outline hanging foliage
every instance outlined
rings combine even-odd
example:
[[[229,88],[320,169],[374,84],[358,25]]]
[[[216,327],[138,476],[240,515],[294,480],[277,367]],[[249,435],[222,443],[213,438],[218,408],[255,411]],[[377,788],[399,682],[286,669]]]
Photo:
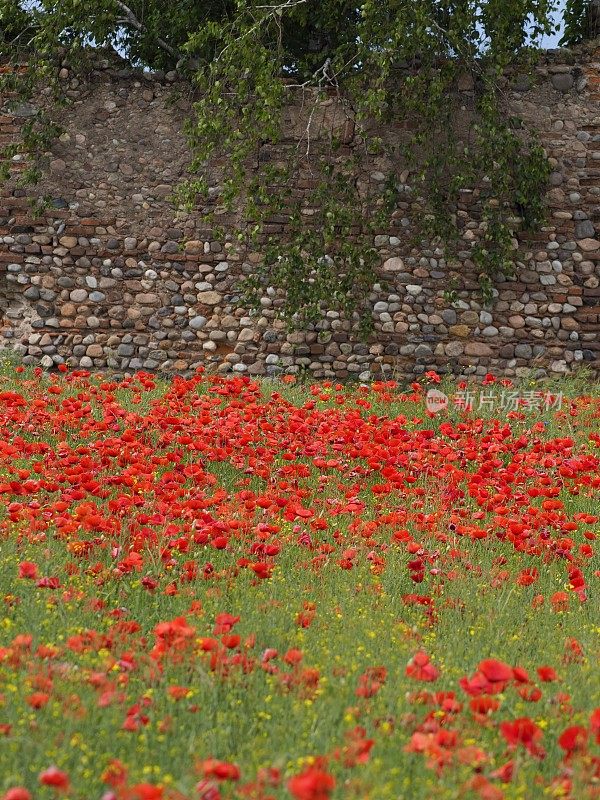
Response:
[[[511,271],[516,226],[539,226],[544,214],[543,197],[550,168],[536,137],[506,112],[504,73],[509,66],[531,63],[542,35],[552,32],[553,0],[368,0],[359,5],[348,0],[215,0],[201,3],[185,0],[170,3],[85,0],[43,0],[26,10],[14,0],[0,0],[3,57],[27,64],[23,72],[1,76],[0,90],[12,89],[16,103],[32,96],[41,81],[57,100],[64,98],[58,75],[63,63],[84,70],[91,45],[114,48],[132,64],[178,70],[196,85],[197,97],[187,130],[194,157],[190,178],[178,191],[178,202],[208,215],[216,207],[238,213],[240,240],[264,253],[264,259],[244,281],[240,301],[257,307],[265,291],[282,290],[282,314],[295,325],[316,321],[326,307],[369,324],[369,292],[377,278],[378,256],[373,244],[376,233],[399,230],[443,248],[447,262],[464,247],[464,197],[470,197],[482,220],[470,252],[486,299],[491,299],[494,275]],[[47,148],[48,121],[35,117],[25,146],[33,153]],[[286,225],[285,237],[270,233],[274,220]],[[214,171],[217,158],[227,169]]]
[[[600,36],[600,0],[567,0],[564,13],[564,32],[560,44],[564,46],[571,46]]]

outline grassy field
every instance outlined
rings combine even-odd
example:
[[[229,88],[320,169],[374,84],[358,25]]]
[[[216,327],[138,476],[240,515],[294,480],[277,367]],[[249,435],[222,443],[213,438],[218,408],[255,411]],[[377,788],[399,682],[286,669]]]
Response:
[[[600,798],[600,639],[598,538],[600,511],[600,399],[597,387],[584,381],[514,388],[494,381],[471,389],[475,399],[471,411],[455,404],[436,416],[426,413],[425,394],[438,380],[432,373],[405,390],[392,383],[361,387],[295,385],[203,376],[160,383],[145,373],[123,381],[75,372],[48,376],[9,368],[0,377],[0,794],[6,800],[69,798],[80,800],[370,799],[374,800]],[[450,396],[466,388],[441,384]]]

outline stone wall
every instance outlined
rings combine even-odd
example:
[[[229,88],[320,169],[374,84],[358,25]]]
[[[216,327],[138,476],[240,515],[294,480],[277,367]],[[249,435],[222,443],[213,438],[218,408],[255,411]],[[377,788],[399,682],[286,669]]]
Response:
[[[490,308],[482,308],[469,255],[480,234],[475,194],[465,193],[461,209],[464,244],[461,270],[451,271],[440,251],[410,246],[412,201],[401,204],[390,230],[380,232],[375,240],[387,289],[376,283],[371,297],[375,324],[372,340],[364,344],[352,333],[351,324],[330,310],[315,329],[290,334],[276,318],[277,293],[267,291],[260,316],[236,307],[236,281],[260,261],[260,253],[243,251],[234,241],[238,220],[224,218],[225,240],[216,240],[197,215],[177,214],[168,199],[173,187],[185,176],[189,154],[181,128],[191,102],[174,74],[143,75],[100,60],[89,81],[81,84],[65,70],[60,74],[73,101],[63,120],[66,130],[50,153],[48,173],[35,193],[47,197],[50,205],[41,217],[33,216],[27,192],[15,185],[23,161],[13,160],[14,179],[2,188],[0,203],[0,345],[15,350],[26,363],[49,367],[63,362],[85,368],[184,371],[203,363],[210,370],[272,375],[304,369],[321,378],[409,377],[429,369],[460,374],[566,373],[579,363],[600,368],[600,238],[596,238],[600,217],[600,49],[597,44],[575,53],[556,51],[543,54],[532,78],[515,74],[506,78],[511,107],[539,130],[552,162],[548,225],[540,232],[521,237],[515,278],[497,283],[497,299]],[[36,108],[26,105],[0,116],[0,143],[18,139],[20,125]],[[382,179],[381,165],[374,160],[360,179],[377,182]],[[453,277],[458,281],[456,298],[451,304],[446,293]],[[269,230],[285,236],[285,224],[274,218]],[[467,81],[462,88],[467,105],[472,93]]]

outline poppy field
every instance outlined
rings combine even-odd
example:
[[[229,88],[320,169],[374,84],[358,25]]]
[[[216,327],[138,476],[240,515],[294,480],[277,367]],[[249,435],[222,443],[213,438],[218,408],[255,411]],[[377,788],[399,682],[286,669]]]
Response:
[[[424,393],[439,380],[432,372],[407,388],[391,382],[355,387],[326,383],[315,386],[198,374],[162,381],[144,372],[118,380],[81,371],[51,374],[12,368],[0,376],[0,799],[5,800],[396,800],[600,799],[600,640],[598,536],[600,532],[600,397],[593,387],[568,393],[560,408],[486,413],[453,408],[435,415],[427,412]],[[488,389],[503,388],[490,375]]]

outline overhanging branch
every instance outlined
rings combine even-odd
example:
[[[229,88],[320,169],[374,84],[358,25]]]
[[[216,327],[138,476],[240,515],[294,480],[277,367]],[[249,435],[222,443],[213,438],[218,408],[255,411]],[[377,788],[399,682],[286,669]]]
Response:
[[[276,12],[281,12],[290,8],[300,5],[305,4],[308,0],[286,0],[288,1],[281,4],[275,5],[260,5],[255,8],[265,10]]]
[[[140,33],[145,31],[147,29],[143,24],[136,16],[130,7],[120,0],[115,0],[116,5],[123,11],[126,17],[118,20],[119,24],[131,26]],[[168,44],[165,40],[160,37],[155,37],[157,44],[174,58],[176,59],[180,59],[182,54],[175,48]]]

